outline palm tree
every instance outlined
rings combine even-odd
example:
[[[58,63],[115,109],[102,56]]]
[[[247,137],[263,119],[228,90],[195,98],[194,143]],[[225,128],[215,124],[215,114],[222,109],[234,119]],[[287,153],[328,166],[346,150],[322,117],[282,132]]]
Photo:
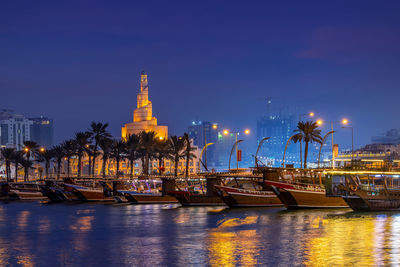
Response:
[[[73,156],[76,155],[77,147],[76,141],[72,139],[70,140],[64,141],[61,146],[62,146],[64,154],[67,160],[67,175],[69,178],[70,174],[70,161]]]
[[[24,160],[23,153],[23,151],[15,151],[13,158],[15,171],[15,182],[19,181],[18,180],[18,167],[20,163]]]
[[[299,122],[295,131],[296,132],[302,135],[302,139],[305,143],[304,160],[304,168],[307,168],[307,163],[308,149],[309,143],[311,143],[316,142],[320,144],[322,143],[321,130],[317,129],[319,125],[315,122],[309,121],[307,122]]]
[[[6,169],[6,173],[7,181],[8,183],[11,179],[11,163],[14,157],[15,153],[16,152],[14,148],[10,148],[4,147],[6,148],[1,148],[0,153],[2,157],[5,161]]]
[[[28,181],[28,178],[27,173],[28,173],[30,168],[33,168],[33,163],[35,163],[31,160],[26,159],[22,157],[20,162],[23,167],[24,167],[25,173],[24,181]]]
[[[162,174],[162,170],[164,166],[163,160],[166,159],[172,159],[171,154],[171,152],[168,140],[167,140],[163,138],[161,139],[156,140],[155,151],[155,156],[158,160],[158,164],[159,174],[160,176]]]
[[[54,157],[54,151],[51,149],[47,150],[40,151],[38,159],[38,161],[42,162],[43,160],[45,163],[45,173],[47,179],[49,175],[49,173],[50,163],[52,158]]]
[[[154,153],[156,141],[156,132],[152,131],[147,132],[143,131],[139,133],[140,143],[140,150],[143,154],[142,159],[142,165],[143,173],[147,175],[149,174],[149,162]]]
[[[57,165],[57,179],[61,178],[60,177],[61,164],[62,160],[65,155],[63,147],[60,145],[56,146],[55,146],[51,149],[53,152],[53,156]]]
[[[173,158],[175,167],[174,174],[176,177],[178,174],[178,164],[180,159],[185,157],[185,151],[184,153],[185,145],[185,140],[183,137],[171,136],[171,138],[167,140],[169,140],[169,144],[171,151],[171,157]]]
[[[92,170],[92,174],[94,174],[95,165],[95,161],[97,153],[96,154],[101,139],[107,138],[111,138],[111,134],[107,131],[108,123],[105,123],[97,122],[92,121],[88,133],[89,133],[91,138],[94,142],[93,151],[93,161],[91,169]]]
[[[129,160],[130,168],[130,176],[132,179],[133,175],[133,162],[138,159],[140,158],[139,148],[140,144],[140,139],[138,135],[132,134],[133,135],[129,135],[126,139],[127,149],[127,159]]]
[[[115,159],[116,163],[116,178],[119,178],[119,169],[120,161],[124,159],[126,151],[126,142],[125,142],[122,140],[114,140],[112,144],[110,154],[110,158],[111,158]]]
[[[76,153],[78,157],[78,177],[80,177],[81,176],[82,158],[83,157],[86,150],[89,145],[89,140],[90,134],[87,132],[79,132],[75,134],[76,152]]]
[[[189,135],[186,133],[184,133],[184,137],[186,145],[185,148],[186,166],[186,171],[185,173],[187,178],[189,175],[189,165],[190,159],[195,158],[196,158],[196,155],[192,152],[195,150],[191,145],[190,138],[189,140]]]
[[[106,175],[106,164],[110,155],[111,147],[113,141],[109,138],[103,138],[99,140],[99,146],[102,150],[102,172],[104,178]]]
[[[39,146],[36,142],[32,141],[25,141],[24,143],[23,150],[26,156],[26,158],[27,162],[24,164],[25,168],[24,180],[27,181],[28,181],[29,175],[29,169],[31,164],[28,164],[30,160],[31,155],[36,156],[39,150]]]
[[[302,133],[298,133],[294,134],[291,138],[294,143],[299,143],[300,147],[300,168],[304,167],[303,166],[302,149],[302,145],[303,139],[304,137]]]

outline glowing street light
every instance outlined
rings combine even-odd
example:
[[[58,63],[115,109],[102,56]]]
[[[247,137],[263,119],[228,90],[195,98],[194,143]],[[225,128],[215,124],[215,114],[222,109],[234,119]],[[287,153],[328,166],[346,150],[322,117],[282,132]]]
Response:
[[[26,146],[24,149],[25,152],[28,152],[29,150],[28,146],[27,148]]]
[[[225,129],[223,132],[224,135],[228,135],[229,134],[229,130]]]
[[[217,124],[213,124],[212,127],[212,129],[217,129],[218,127],[218,125]]]
[[[335,160],[334,151],[334,142],[333,137],[334,139],[333,131],[334,133],[333,125],[334,123],[338,123],[343,125],[347,125],[349,122],[350,121],[346,118],[344,118],[340,121],[330,121],[332,134],[331,133],[332,141],[332,169],[334,169],[334,158]],[[324,122],[322,119],[319,119],[316,121],[317,125],[321,126]]]
[[[315,113],[314,115],[314,112],[310,112],[308,115],[311,117],[314,117]]]
[[[42,146],[40,149],[40,153],[41,151],[43,153],[45,150],[44,146],[43,148]]]
[[[247,129],[243,132],[247,135],[251,134],[250,133],[250,130],[248,129]]]

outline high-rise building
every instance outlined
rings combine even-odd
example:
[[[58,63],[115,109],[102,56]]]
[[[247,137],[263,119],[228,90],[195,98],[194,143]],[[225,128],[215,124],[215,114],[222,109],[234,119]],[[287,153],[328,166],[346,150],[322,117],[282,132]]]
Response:
[[[0,121],[0,129],[1,127],[0,133],[1,135],[0,142],[2,146],[7,146],[14,147],[18,150],[22,148],[25,141],[31,140],[31,127],[33,123],[32,121],[26,118],[22,115],[13,114],[13,116],[8,118]]]
[[[214,155],[215,149],[215,145],[217,142],[218,133],[217,129],[217,125],[218,124],[204,121],[193,121],[191,125],[188,127],[188,131],[189,137],[193,140],[193,144],[201,149],[208,143],[213,143],[213,145],[207,147],[204,153],[203,157],[203,161],[207,163],[207,165],[212,165],[215,160]]]
[[[137,107],[133,113],[133,122],[125,124],[121,131],[122,138],[126,138],[129,134],[137,134],[143,131],[152,131],[156,132],[158,137],[164,138],[168,138],[168,126],[161,126],[157,125],[157,118],[152,116],[152,104],[149,99],[148,92],[148,78],[146,73],[142,71],[141,75],[140,86],[140,91],[137,96]]]
[[[400,144],[400,130],[398,129],[392,129],[379,136],[376,136],[372,137],[372,143],[375,144],[391,144],[395,145]]]
[[[263,138],[268,137],[270,138],[264,143],[259,152],[259,156],[263,157],[265,162],[269,165],[279,166],[282,162],[284,150],[288,139],[293,135],[296,127],[297,121],[297,116],[293,114],[285,114],[282,113],[278,114],[264,116],[257,120],[257,141],[260,142]],[[286,156],[285,162],[289,164],[294,164],[298,158],[298,150],[297,145],[292,144],[287,147]]]
[[[31,133],[30,140],[35,142],[44,147],[49,148],[53,146],[53,120],[46,117],[40,116],[42,117],[33,118],[29,118],[33,123],[32,122],[31,129]]]
[[[53,143],[53,120],[46,117],[32,118],[26,118],[22,115],[16,114],[11,110],[5,109],[0,109],[0,145],[5,146],[14,147],[17,149],[22,149],[24,141],[33,141],[37,142],[40,146],[51,147]]]

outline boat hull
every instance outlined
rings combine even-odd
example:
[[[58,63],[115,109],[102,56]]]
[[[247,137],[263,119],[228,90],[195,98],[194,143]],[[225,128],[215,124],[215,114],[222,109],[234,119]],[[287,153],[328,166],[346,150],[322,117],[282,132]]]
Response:
[[[288,209],[307,208],[343,208],[348,207],[347,203],[343,199],[342,197],[327,197],[325,191],[319,187],[315,186],[304,187],[297,187],[292,184],[272,181],[266,181],[267,185],[270,185],[277,196]]]
[[[400,199],[391,199],[379,197],[361,197],[357,195],[353,195],[349,196],[343,196],[343,198],[350,207],[355,211],[399,211],[400,209]]]
[[[65,184],[64,186],[66,191],[74,193],[77,198],[81,201],[86,202],[115,202],[114,198],[110,196],[106,196],[103,189],[98,189],[88,188],[80,186]]]
[[[260,191],[246,190],[237,188],[222,186],[214,186],[219,194],[220,198],[230,207],[276,207],[283,206],[282,202],[279,199],[272,191]]]
[[[175,191],[169,193],[174,196],[179,202],[182,206],[225,206],[225,204],[222,199],[218,196],[195,195],[186,191]]]
[[[153,194],[142,194],[135,192],[120,191],[119,193],[123,195],[127,200],[129,202],[136,204],[171,204],[178,203],[178,200],[173,196],[165,195],[165,196]]]

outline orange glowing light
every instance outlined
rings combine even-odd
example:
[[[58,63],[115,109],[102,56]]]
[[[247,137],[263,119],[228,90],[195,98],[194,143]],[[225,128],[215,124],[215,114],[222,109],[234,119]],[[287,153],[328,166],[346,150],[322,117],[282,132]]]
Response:
[[[323,124],[323,120],[320,119],[316,121],[317,125],[321,126]]]
[[[213,124],[212,127],[213,129],[217,129],[218,125],[217,127],[217,124]]]
[[[314,117],[315,113],[314,112],[310,112],[309,115],[310,117]]]
[[[229,133],[229,131],[228,130],[224,130],[223,133],[224,135],[228,135]]]
[[[40,150],[40,152],[44,152],[45,150],[45,148],[41,147]]]
[[[349,123],[348,119],[344,118],[343,120],[342,118],[342,124],[347,125]]]
[[[250,133],[250,130],[248,129],[247,129],[243,132],[247,135],[251,134]]]

